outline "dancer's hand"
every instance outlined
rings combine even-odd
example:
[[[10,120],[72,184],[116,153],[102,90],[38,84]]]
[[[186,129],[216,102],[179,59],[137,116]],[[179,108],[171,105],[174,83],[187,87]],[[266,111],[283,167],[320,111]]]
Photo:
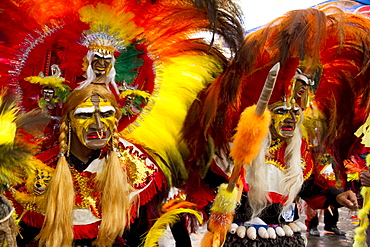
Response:
[[[342,194],[337,195],[336,199],[338,203],[352,210],[357,210],[358,208],[358,204],[356,195],[353,191],[349,190],[347,191],[340,193]]]

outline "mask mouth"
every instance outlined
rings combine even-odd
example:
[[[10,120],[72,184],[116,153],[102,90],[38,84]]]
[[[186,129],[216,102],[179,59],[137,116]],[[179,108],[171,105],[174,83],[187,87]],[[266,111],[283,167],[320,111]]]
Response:
[[[87,140],[102,139],[106,139],[107,136],[106,131],[93,131],[95,132],[91,132],[87,134]]]
[[[281,128],[282,131],[293,131],[294,130],[294,126],[289,124],[285,124],[287,125],[283,125]]]
[[[95,73],[98,74],[103,75],[101,74],[105,74],[105,67],[96,67],[95,69]]]

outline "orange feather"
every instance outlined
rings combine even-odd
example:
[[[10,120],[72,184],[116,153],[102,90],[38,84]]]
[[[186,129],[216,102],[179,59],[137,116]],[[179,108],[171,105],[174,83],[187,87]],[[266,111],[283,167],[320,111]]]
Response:
[[[248,107],[242,112],[241,117],[238,124],[236,129],[236,133],[233,138],[233,146],[231,149],[230,155],[234,160],[235,165],[240,165],[245,164],[249,165],[257,155],[259,153],[263,139],[267,136],[271,119],[270,111],[266,110],[262,117],[255,116],[256,105]]]

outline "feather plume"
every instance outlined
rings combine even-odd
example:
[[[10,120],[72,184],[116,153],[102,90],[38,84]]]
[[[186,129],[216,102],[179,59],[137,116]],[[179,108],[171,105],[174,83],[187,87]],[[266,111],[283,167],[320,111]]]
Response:
[[[319,58],[319,49],[324,43],[330,25],[335,21],[334,17],[329,17],[325,12],[314,9],[303,9],[289,12],[283,16],[276,19],[261,29],[247,35],[237,55],[221,75],[203,92],[198,97],[200,102],[195,102],[191,108],[194,112],[198,112],[200,116],[194,117],[190,112],[186,121],[191,124],[185,127],[183,131],[184,138],[192,150],[196,149],[196,145],[205,145],[205,140],[209,134],[214,139],[215,147],[229,153],[228,145],[233,135],[241,113],[247,107],[256,104],[269,68],[277,62],[281,63],[281,75],[276,82],[275,89],[270,102],[276,101],[286,95],[290,87],[291,81],[297,67],[303,64],[310,70],[315,72],[320,65]],[[223,129],[223,135],[219,134],[219,129]],[[206,149],[201,147],[201,152]],[[329,22],[330,18],[334,20]],[[333,37],[339,39],[341,37]]]
[[[211,210],[211,215],[208,224],[208,229],[209,233],[207,232],[204,237],[205,238],[202,242],[202,247],[211,242],[213,244],[208,246],[222,246],[225,240],[226,235],[229,228],[232,222],[233,218],[234,211],[237,203],[238,198],[238,188],[234,187],[232,191],[228,190],[228,184],[221,184],[219,188],[212,207]]]
[[[268,133],[271,119],[270,111],[266,111],[262,117],[256,117],[255,112],[256,106],[252,106],[245,109],[241,115],[240,120],[236,129],[236,133],[234,137],[233,146],[231,149],[230,156],[233,157],[235,164],[250,164],[257,155],[260,150],[260,146],[263,140]],[[252,145],[245,145],[245,143],[255,143]]]
[[[158,219],[156,221],[149,231],[145,238],[145,242],[144,247],[151,247],[158,246],[158,242],[159,238],[163,235],[168,225],[172,226],[174,224],[178,221],[180,220],[180,214],[187,213],[194,215],[195,215],[199,222],[202,222],[202,218],[198,212],[192,209],[182,208],[178,208],[180,209],[174,209],[169,211],[164,214]]]
[[[354,134],[365,121],[369,113],[369,94],[368,79],[370,75],[369,64],[370,38],[369,40],[370,22],[366,17],[347,13],[344,20],[340,22],[332,22],[332,35],[328,37],[327,41],[321,53],[321,61],[324,73],[321,77],[319,86],[316,91],[314,103],[326,121],[320,142],[325,144],[320,147],[331,147],[330,151],[334,156],[337,164],[338,174],[343,182],[346,180],[346,176],[343,161],[352,154],[359,153],[359,147]],[[341,31],[344,38],[341,40],[334,39],[335,32]],[[317,150],[317,152],[326,152],[326,150]]]
[[[25,83],[23,79],[32,76],[41,71],[47,76],[49,72],[48,62],[54,61],[60,66],[63,75],[73,91],[84,78],[84,59],[88,49],[80,44],[81,34],[100,30],[101,24],[111,24],[106,31],[111,35],[120,36],[124,41],[126,51],[118,51],[117,72],[117,79],[138,85],[140,90],[146,91],[151,94],[149,102],[139,106],[144,109],[139,117],[133,117],[129,120],[122,119],[120,127],[129,139],[139,140],[147,133],[148,148],[154,150],[158,155],[157,160],[170,182],[173,176],[181,184],[187,173],[182,160],[182,152],[188,152],[183,144],[178,144],[179,135],[175,134],[179,130],[186,111],[198,92],[219,75],[227,61],[224,55],[206,40],[189,38],[201,31],[215,33],[222,37],[234,54],[243,40],[244,31],[241,24],[242,16],[237,5],[232,0],[206,0],[202,1],[188,0],[160,0],[156,1],[144,0],[140,1],[134,0],[117,1],[103,0],[98,4],[92,0],[83,1],[79,0],[56,1],[52,3],[36,0],[24,0],[21,5],[13,1],[0,2],[0,8],[4,10],[0,18],[1,43],[2,55],[0,62],[0,85],[9,87],[22,98],[20,105],[27,111],[38,107],[37,100],[40,96],[40,88],[33,84]],[[184,108],[178,111],[172,110],[167,102],[177,100],[175,94],[189,98],[178,103]],[[175,125],[167,124],[162,128],[154,123],[142,124],[160,119],[166,122],[173,113],[178,116],[173,119]],[[175,92],[168,99],[165,91],[169,92],[168,83],[176,81],[176,85],[170,87]],[[168,144],[159,144],[148,140],[160,140],[163,136],[159,133],[163,133],[164,141],[169,140]],[[128,57],[133,63],[128,64],[120,60]],[[194,88],[188,90],[193,84],[190,80],[195,80]],[[180,83],[190,78],[187,85]],[[166,75],[175,74],[175,80]],[[154,126],[153,131],[146,129]],[[196,66],[201,69],[194,72]],[[177,73],[173,70],[177,66]],[[168,66],[170,71],[166,72]]]
[[[38,118],[39,112],[33,112],[33,118],[30,118],[30,114],[19,112],[19,108],[17,105],[17,97],[11,94],[6,94],[4,91],[0,96],[0,127],[1,125],[0,140],[0,186],[2,190],[10,185],[14,185],[22,181],[22,179],[34,169],[33,155],[37,150],[38,143],[34,140],[32,143],[33,137],[21,130],[21,126],[24,125],[30,124],[32,120],[36,122],[44,118]],[[27,143],[23,141],[27,139]]]
[[[157,82],[160,86],[157,95],[150,97],[148,105],[143,111],[145,118],[141,121],[138,127],[133,124],[125,129],[122,133],[128,139],[135,139],[141,144],[153,150],[158,150],[157,153],[167,164],[171,164],[172,175],[171,175],[166,167],[161,168],[169,178],[174,174],[178,179],[172,182],[177,183],[183,181],[187,176],[180,147],[184,144],[179,143],[180,138],[179,133],[182,127],[188,108],[192,101],[196,99],[196,94],[204,87],[214,79],[214,75],[220,72],[222,68],[218,62],[212,58],[207,56],[188,56],[176,57],[163,64],[163,68],[166,68],[161,75],[161,80]],[[135,127],[130,130],[131,126]]]

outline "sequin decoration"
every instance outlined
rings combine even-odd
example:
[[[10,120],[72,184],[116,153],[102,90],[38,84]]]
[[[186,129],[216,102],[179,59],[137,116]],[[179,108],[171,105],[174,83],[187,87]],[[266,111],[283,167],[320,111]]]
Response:
[[[130,175],[130,179],[132,186],[136,189],[141,189],[147,186],[155,177],[158,171],[158,167],[154,163],[149,160],[145,154],[139,153],[136,149],[135,151],[133,146],[128,146],[126,147],[120,146],[119,151],[121,155],[120,159],[127,168]]]

